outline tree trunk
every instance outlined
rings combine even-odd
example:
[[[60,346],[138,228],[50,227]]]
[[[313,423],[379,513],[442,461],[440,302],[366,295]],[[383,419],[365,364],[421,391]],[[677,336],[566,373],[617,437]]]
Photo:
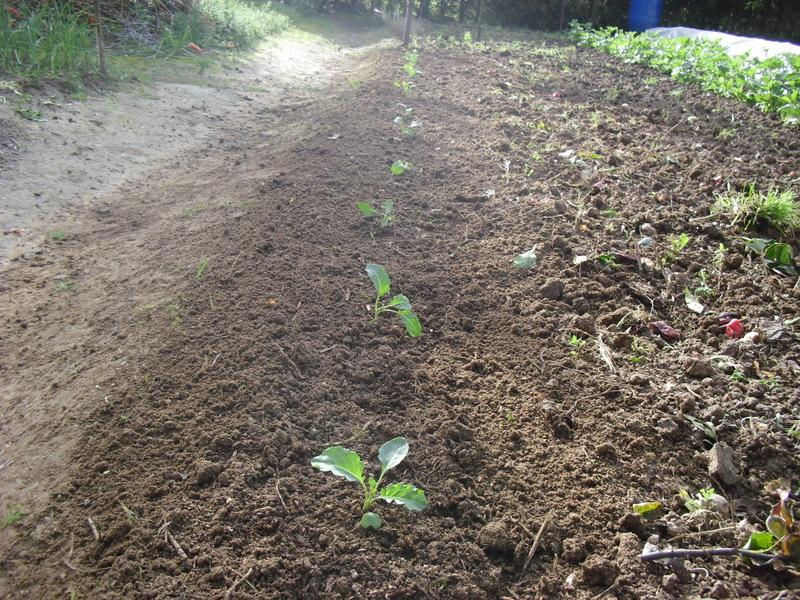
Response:
[[[442,18],[446,17],[449,8],[447,0],[439,0],[439,14]]]
[[[430,0],[421,0],[418,8],[417,15],[420,18],[426,18],[429,16]]]
[[[404,25],[403,38],[403,46],[407,47],[410,41],[411,31],[412,9],[412,0],[406,0],[406,12]]]
[[[477,30],[476,41],[479,42],[481,41],[482,27],[483,5],[483,0],[478,0],[478,7],[477,26]]]
[[[95,0],[94,4],[96,24],[96,33],[97,47],[100,71],[103,77],[107,78],[108,74],[106,65],[104,44],[103,35],[103,29],[100,5],[100,0]]]
[[[562,0],[561,12],[560,21],[559,31],[562,31],[564,27],[565,11],[567,0]]]
[[[599,23],[600,8],[601,4],[601,0],[592,0],[591,12],[591,16],[590,20],[593,26],[597,27]]]
[[[459,4],[458,19],[459,23],[462,23],[464,21],[466,9],[466,0],[459,0]]]

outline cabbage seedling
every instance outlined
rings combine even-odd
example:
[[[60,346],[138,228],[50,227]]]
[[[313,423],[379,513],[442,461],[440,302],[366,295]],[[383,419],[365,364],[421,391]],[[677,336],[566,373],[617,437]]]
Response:
[[[390,169],[393,175],[402,175],[413,166],[408,162],[399,158],[398,160],[394,161],[390,167]]]
[[[369,510],[378,499],[401,505],[411,511],[420,511],[428,506],[428,501],[423,490],[407,483],[392,483],[380,488],[383,479],[387,472],[401,463],[408,454],[409,448],[407,440],[403,437],[397,437],[381,445],[379,452],[379,459],[382,466],[379,478],[369,477],[365,479],[364,466],[358,454],[341,446],[330,447],[311,461],[312,466],[318,469],[360,484],[364,492],[360,525],[365,528],[381,528],[382,518]]]
[[[374,317],[375,321],[383,312],[391,312],[397,314],[402,321],[408,334],[412,337],[418,337],[423,331],[418,317],[413,311],[412,305],[405,295],[399,294],[384,302],[382,299],[389,294],[391,287],[391,281],[384,267],[377,264],[371,263],[366,266],[366,271],[376,290],[376,296],[374,306]]]
[[[382,206],[383,213],[381,215],[377,209],[367,202],[358,202],[356,205],[357,208],[365,218],[379,217],[379,225],[383,228],[387,227],[393,223],[394,219],[394,202],[391,200],[385,200]]]

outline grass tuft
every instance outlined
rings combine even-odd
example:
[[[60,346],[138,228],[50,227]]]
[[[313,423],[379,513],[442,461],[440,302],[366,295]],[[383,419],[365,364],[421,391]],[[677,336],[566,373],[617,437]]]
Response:
[[[0,523],[0,529],[3,529],[20,521],[24,515],[22,508],[18,505],[12,505],[7,507],[4,515]]]
[[[779,191],[771,187],[766,193],[757,191],[755,185],[750,184],[741,192],[729,192],[717,196],[716,200],[711,209],[712,214],[721,214],[727,216],[733,225],[741,224],[745,229],[750,229],[758,223],[766,223],[783,233],[792,233],[800,228],[800,205],[797,201],[795,193],[791,190]]]

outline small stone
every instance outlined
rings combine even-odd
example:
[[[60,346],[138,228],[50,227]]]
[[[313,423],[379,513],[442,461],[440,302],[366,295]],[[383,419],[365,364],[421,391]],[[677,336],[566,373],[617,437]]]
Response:
[[[514,545],[509,536],[506,526],[500,521],[492,521],[486,525],[480,530],[477,541],[479,546],[488,554],[512,554],[514,551]]]
[[[713,365],[708,361],[702,358],[687,358],[684,362],[684,371],[687,376],[694,378],[701,379],[715,376],[716,371]]]
[[[565,285],[563,281],[556,279],[550,279],[541,287],[540,292],[546,299],[557,300],[561,298],[565,289]]]
[[[680,582],[678,577],[674,573],[670,573],[662,578],[661,586],[663,590],[673,595],[677,595],[679,590]]]
[[[585,314],[574,317],[571,322],[570,329],[574,331],[576,330],[593,336],[596,332],[596,329],[594,317],[590,314]]]
[[[586,541],[581,538],[566,538],[562,544],[561,559],[572,564],[579,564],[587,555]]]
[[[715,599],[724,599],[730,597],[730,590],[726,584],[722,581],[717,581],[708,593],[708,597]]]
[[[220,566],[217,566],[212,568],[206,577],[206,580],[211,583],[220,584],[225,584],[225,573],[224,568]]]
[[[708,471],[710,476],[729,486],[735,484],[738,480],[738,470],[734,463],[734,455],[733,451],[728,445],[723,442],[716,442],[709,452],[708,461]]]
[[[656,229],[649,223],[644,223],[639,227],[639,231],[643,236],[652,237],[656,237],[657,233]]]
[[[613,563],[597,555],[593,555],[586,560],[582,566],[582,572],[584,581],[587,585],[606,588],[612,584],[618,575],[618,569]]]

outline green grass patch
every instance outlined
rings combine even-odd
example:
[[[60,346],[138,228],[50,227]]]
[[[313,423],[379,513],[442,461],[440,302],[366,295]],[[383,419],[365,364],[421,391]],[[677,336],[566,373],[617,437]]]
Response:
[[[0,10],[0,69],[16,77],[44,77],[67,76],[78,77],[96,70],[95,33],[84,16],[75,13],[69,4],[50,4],[28,9],[23,3],[19,9],[19,17],[8,10]]]
[[[23,518],[24,513],[20,505],[12,505],[6,508],[5,513],[0,523],[0,530],[15,524]]]
[[[726,216],[733,225],[741,224],[746,229],[750,229],[760,222],[766,223],[785,234],[800,230],[800,206],[795,195],[791,190],[779,191],[773,188],[769,189],[766,193],[760,192],[751,183],[741,192],[729,192],[718,195],[716,200],[711,209],[712,214],[721,214]]]
[[[708,40],[684,38],[667,39],[651,34],[624,32],[614,27],[593,30],[574,21],[571,25],[571,36],[577,44],[602,50],[628,63],[645,64],[667,73],[679,82],[696,84],[708,91],[752,104],[765,112],[776,112],[788,125],[800,125],[800,56],[787,54],[760,60],[747,55],[730,56],[718,42]]]

